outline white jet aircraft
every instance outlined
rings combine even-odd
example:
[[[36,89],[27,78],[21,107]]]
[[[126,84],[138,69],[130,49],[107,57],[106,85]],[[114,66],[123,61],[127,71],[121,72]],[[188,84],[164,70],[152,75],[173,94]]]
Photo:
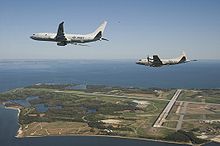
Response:
[[[184,63],[187,63],[191,61],[198,61],[196,60],[188,60],[186,55],[183,51],[182,55],[176,58],[172,59],[161,59],[157,56],[159,55],[153,55],[153,58],[151,58],[148,56],[147,58],[141,59],[137,61],[136,60],[136,64],[137,64],[153,67],[160,67],[166,65],[172,65]]]
[[[59,25],[57,33],[34,33],[30,38],[34,39],[35,40],[42,41],[46,41],[57,42],[57,45],[60,46],[64,46],[68,44],[68,43],[71,44],[85,46],[87,45],[83,45],[80,43],[84,43],[93,42],[99,40],[103,40],[108,41],[108,40],[102,37],[103,33],[107,23],[105,20],[93,33],[85,34],[86,35],[76,34],[65,34],[64,32],[64,28],[63,26],[64,22],[61,22]]]

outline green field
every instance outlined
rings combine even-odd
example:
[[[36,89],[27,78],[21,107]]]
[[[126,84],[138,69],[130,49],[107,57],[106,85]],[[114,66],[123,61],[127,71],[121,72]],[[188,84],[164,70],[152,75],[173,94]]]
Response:
[[[202,127],[203,123],[199,122],[204,119],[209,120],[216,120],[220,119],[219,111],[220,111],[219,100],[220,90],[184,90],[180,95],[177,102],[173,107],[162,127],[158,128],[152,128],[153,125],[156,120],[174,94],[176,90],[166,89],[143,89],[133,88],[111,87],[99,85],[88,85],[86,89],[73,89],[76,84],[56,85],[40,84],[8,91],[0,94],[0,102],[4,103],[7,106],[18,107],[21,111],[19,118],[19,122],[22,127],[22,133],[19,137],[32,136],[68,135],[102,135],[121,136],[141,138],[148,138],[164,140],[171,140],[169,136],[176,132],[176,128],[180,115],[185,114],[181,130],[191,131],[196,128],[195,134],[197,134],[201,131],[205,131]],[[28,106],[21,106],[13,100],[25,100],[29,97],[35,97],[39,97],[29,101],[30,105]],[[47,108],[47,110],[43,111],[38,110],[38,104]],[[182,114],[183,105],[185,105],[186,111]],[[215,127],[219,128],[219,123],[215,123]],[[185,102],[191,102],[186,105],[182,103]],[[200,113],[200,107],[204,112]],[[210,105],[215,101],[215,105]],[[203,105],[209,102],[209,105]],[[175,112],[179,109],[179,113]],[[212,127],[211,123],[208,127]],[[184,133],[180,131],[180,135]]]

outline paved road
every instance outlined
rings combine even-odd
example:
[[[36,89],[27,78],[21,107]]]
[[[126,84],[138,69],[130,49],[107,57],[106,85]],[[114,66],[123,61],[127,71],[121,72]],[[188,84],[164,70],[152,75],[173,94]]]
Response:
[[[185,101],[179,100],[176,102],[187,102],[189,104],[195,104],[204,105],[202,104],[209,105],[213,105],[214,106],[215,105],[220,106],[220,104],[218,103],[209,103],[207,102],[203,103],[205,102],[193,101]]]
[[[203,116],[203,120],[206,120],[206,114],[201,115]],[[203,104],[206,104],[205,99],[206,98],[202,99]]]
[[[162,99],[158,98],[148,97],[142,96],[144,97],[139,96],[127,95],[122,95],[108,94],[100,93],[92,92],[94,93],[89,93],[78,91],[63,91],[57,90],[54,92],[60,92],[73,94],[80,95],[96,96],[110,97],[123,98],[135,99],[150,100],[165,101],[169,101],[169,99]]]
[[[188,102],[184,102],[183,108],[180,114],[181,114],[176,127],[176,131],[181,129],[184,116],[186,112],[187,108]]]
[[[180,102],[178,107],[176,111],[176,114],[179,114],[182,106],[183,102]]]
[[[173,106],[176,101],[182,90],[180,89],[178,89],[170,101],[161,113],[160,115],[153,126],[154,127],[161,127],[163,123],[165,120],[165,119],[168,115]]]

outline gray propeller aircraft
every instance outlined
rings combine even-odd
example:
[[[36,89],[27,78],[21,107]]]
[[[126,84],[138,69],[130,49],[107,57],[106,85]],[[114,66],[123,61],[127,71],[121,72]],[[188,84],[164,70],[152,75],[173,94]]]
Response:
[[[140,60],[136,61],[136,64],[148,66],[153,67],[159,67],[167,65],[174,65],[183,63],[187,63],[193,61],[198,61],[196,60],[188,60],[186,55],[183,51],[182,55],[176,58],[170,59],[161,59],[157,56],[159,55],[153,55],[153,58],[151,58],[148,56],[149,57],[142,59],[138,59]]]
[[[34,33],[30,38],[35,40],[42,41],[46,41],[57,42],[57,45],[60,46],[64,46],[68,44],[72,44],[76,45],[87,46],[82,44],[92,42],[99,40],[103,40],[108,41],[108,39],[103,38],[103,33],[107,23],[105,20],[94,32],[87,34],[84,35],[80,34],[65,34],[64,32],[64,28],[63,26],[64,22],[61,22],[58,27],[57,33]]]

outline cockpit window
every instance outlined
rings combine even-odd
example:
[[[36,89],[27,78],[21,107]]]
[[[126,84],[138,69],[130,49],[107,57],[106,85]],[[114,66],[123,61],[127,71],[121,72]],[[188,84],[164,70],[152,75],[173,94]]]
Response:
[[[35,35],[34,33],[33,36]]]

